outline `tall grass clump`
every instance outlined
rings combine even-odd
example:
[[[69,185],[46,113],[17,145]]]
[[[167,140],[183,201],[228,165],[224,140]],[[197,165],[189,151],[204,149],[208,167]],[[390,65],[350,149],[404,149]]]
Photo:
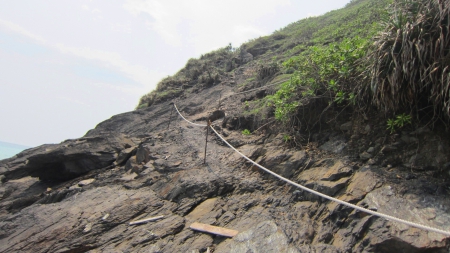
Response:
[[[449,29],[450,23],[449,16],[450,0],[395,0],[390,8],[390,18],[384,22],[385,30],[375,38],[374,49],[368,58],[370,63],[370,86],[373,97],[373,102],[381,108],[388,112],[395,113],[401,111],[415,114],[421,117],[429,114],[433,120],[444,116],[448,121],[450,114],[450,40]]]

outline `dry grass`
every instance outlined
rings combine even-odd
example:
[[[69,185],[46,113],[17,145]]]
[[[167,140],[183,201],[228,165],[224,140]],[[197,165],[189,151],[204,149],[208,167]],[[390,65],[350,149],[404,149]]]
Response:
[[[386,30],[376,38],[375,49],[369,56],[371,64],[371,86],[374,102],[381,108],[389,112],[404,111],[415,113],[427,107],[433,108],[433,119],[443,115],[448,119],[450,115],[450,71],[449,67],[450,61],[449,12],[450,0],[396,0],[391,7],[391,17],[385,22]]]

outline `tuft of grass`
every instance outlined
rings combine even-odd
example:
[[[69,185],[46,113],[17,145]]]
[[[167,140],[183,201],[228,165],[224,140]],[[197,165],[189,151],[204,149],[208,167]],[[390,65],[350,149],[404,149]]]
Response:
[[[422,0],[413,1],[397,0],[390,6],[390,17],[382,23],[386,29],[376,37],[373,51],[368,58],[371,68],[371,78],[370,91],[373,95],[373,100],[378,107],[389,112],[405,111],[418,112],[422,109],[428,107],[434,108],[433,115],[435,119],[443,115],[448,119],[450,118],[450,38],[449,34],[450,18],[450,1]]]
[[[246,129],[245,128],[242,132],[243,135],[251,135],[251,134],[250,130]]]

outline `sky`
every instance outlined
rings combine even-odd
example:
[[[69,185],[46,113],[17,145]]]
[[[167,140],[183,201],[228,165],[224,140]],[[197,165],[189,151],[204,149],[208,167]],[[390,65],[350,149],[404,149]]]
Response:
[[[345,6],[351,0],[231,0],[225,1],[203,0],[46,0],[5,0],[0,3],[0,141],[29,146],[36,146],[48,143],[58,143],[67,139],[79,138],[99,123],[114,115],[133,110],[138,103],[140,97],[154,89],[161,79],[180,70],[190,58],[197,58],[202,54],[231,44],[236,47],[254,38],[267,35],[291,23],[310,16],[316,16]]]

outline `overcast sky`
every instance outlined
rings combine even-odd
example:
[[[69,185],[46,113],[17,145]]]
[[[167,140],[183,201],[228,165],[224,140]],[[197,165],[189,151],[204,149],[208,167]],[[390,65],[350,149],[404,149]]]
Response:
[[[5,0],[0,2],[0,141],[32,146],[48,143],[58,143],[66,139],[81,137],[90,129],[113,115],[133,110],[141,96],[151,91],[162,78],[173,74],[185,65],[188,59],[232,43],[235,48],[250,39],[269,34],[291,23],[309,16],[322,14],[334,9],[343,8],[349,0],[232,0],[224,1],[202,0],[43,0]]]

